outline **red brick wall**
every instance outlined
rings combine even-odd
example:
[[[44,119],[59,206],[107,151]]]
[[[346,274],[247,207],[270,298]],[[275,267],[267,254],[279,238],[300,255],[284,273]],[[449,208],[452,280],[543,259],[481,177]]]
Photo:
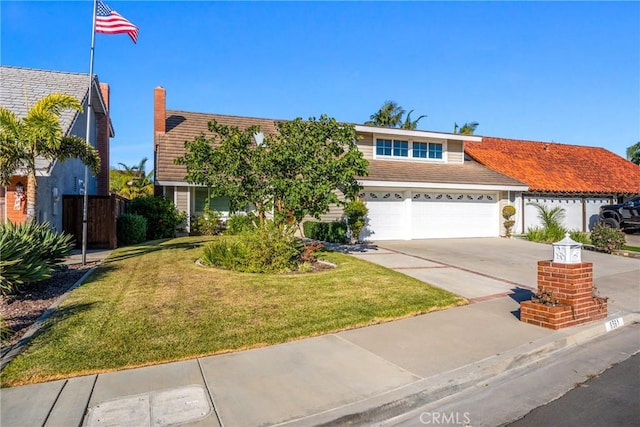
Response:
[[[110,151],[109,147],[110,141],[110,135],[109,131],[110,125],[110,117],[109,113],[110,105],[110,89],[108,84],[104,83],[100,83],[100,89],[105,105],[107,113],[105,114],[96,114],[97,138],[97,149],[100,155],[101,163],[101,168],[97,178],[97,195],[109,195],[109,173]]]
[[[26,219],[26,200],[27,178],[14,176],[11,180],[10,184],[7,188],[6,194],[5,205],[7,219],[13,223],[23,223]],[[18,205],[15,204],[16,198],[16,194],[15,189],[18,182],[22,183],[25,197],[23,199]],[[14,208],[19,205],[19,210]],[[4,221],[4,218],[0,218],[0,221]]]
[[[592,263],[564,264],[547,261],[538,261],[538,292],[550,292],[554,298],[558,300],[559,305],[555,306],[546,305],[530,301],[522,302],[520,309],[520,319],[524,322],[552,329],[558,329],[573,326],[607,317],[607,305],[606,300],[593,297],[593,282]]]
[[[159,86],[154,89],[154,133],[165,133],[166,129],[165,125],[166,117],[166,90],[162,87]]]

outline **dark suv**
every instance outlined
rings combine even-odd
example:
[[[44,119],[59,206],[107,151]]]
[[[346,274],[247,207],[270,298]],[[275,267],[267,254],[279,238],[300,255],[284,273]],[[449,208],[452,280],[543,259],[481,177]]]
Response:
[[[621,228],[625,230],[632,229],[640,229],[640,197],[635,197],[621,204],[608,205],[600,207],[599,216],[600,222],[610,227],[618,229]]]

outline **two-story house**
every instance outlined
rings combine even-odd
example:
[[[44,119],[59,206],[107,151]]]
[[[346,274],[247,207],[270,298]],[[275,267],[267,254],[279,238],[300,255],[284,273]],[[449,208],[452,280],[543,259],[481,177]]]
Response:
[[[502,228],[501,206],[517,203],[521,193],[528,189],[525,184],[487,168],[465,156],[464,145],[466,141],[481,142],[481,137],[453,134],[355,125],[356,131],[361,138],[357,145],[369,163],[369,176],[358,179],[363,187],[361,194],[369,209],[368,219],[363,238],[370,240],[413,239],[455,237],[481,237],[500,236]],[[223,124],[245,128],[252,125],[259,125],[263,133],[275,133],[277,120],[166,110],[166,90],[159,86],[154,93],[154,159],[156,191],[174,201],[178,209],[191,216],[201,213],[208,195],[206,188],[187,183],[184,179],[187,168],[173,164],[174,159],[184,154],[184,143],[203,133],[208,136],[207,123],[214,119]],[[219,198],[212,202],[211,208],[227,214],[228,200]],[[334,208],[325,219],[339,218],[339,211]]]
[[[96,75],[90,82],[88,74],[64,72],[8,66],[0,66],[0,104],[11,111],[19,117],[25,117],[30,108],[39,99],[51,93],[65,93],[78,99],[83,105],[84,112],[64,111],[60,118],[61,127],[64,134],[86,138],[87,104],[90,85],[92,93],[91,130],[89,141],[98,151],[101,159],[101,170],[98,176],[89,175],[89,182],[84,182],[84,165],[79,159],[70,159],[62,163],[55,159],[39,158],[36,164],[37,194],[36,219],[41,222],[47,221],[58,231],[63,231],[63,195],[82,195],[86,184],[89,195],[109,195],[109,147],[110,139],[114,134],[109,115],[109,86],[105,83],[100,83]],[[0,221],[22,222],[26,220],[26,194],[27,184],[26,170],[20,169],[16,171],[8,187],[0,187]]]

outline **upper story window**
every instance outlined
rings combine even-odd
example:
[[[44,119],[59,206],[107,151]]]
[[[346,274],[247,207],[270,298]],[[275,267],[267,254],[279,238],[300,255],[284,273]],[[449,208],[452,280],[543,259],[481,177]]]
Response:
[[[376,144],[376,155],[381,156],[408,157],[409,149],[409,142],[400,140],[377,139]]]
[[[393,156],[400,157],[408,157],[408,153],[409,147],[408,141],[404,141],[394,140],[393,143]]]
[[[376,156],[395,157],[403,158],[410,157],[416,159],[425,159],[442,160],[444,148],[442,143],[399,140],[383,139],[376,139]]]
[[[429,143],[428,146],[428,158],[433,159],[442,159],[443,149],[443,145],[439,143]]]
[[[427,143],[419,142],[414,142],[413,145],[413,157],[416,158],[427,158]]]
[[[382,139],[378,139],[376,142],[376,155],[383,156],[391,156],[392,152],[392,141],[390,140]]]

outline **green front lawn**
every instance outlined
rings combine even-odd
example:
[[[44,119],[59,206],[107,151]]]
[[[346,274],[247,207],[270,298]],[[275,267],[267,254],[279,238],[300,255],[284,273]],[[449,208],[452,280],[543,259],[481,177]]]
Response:
[[[96,270],[85,284],[74,290],[44,326],[24,353],[2,371],[2,385],[17,385],[178,360],[284,342],[405,317],[466,303],[464,299],[401,274],[340,253],[322,253],[321,257],[338,265],[335,269],[309,274],[269,275],[239,273],[198,266],[193,262],[201,255],[201,245],[212,238],[191,237],[154,242],[118,249]]]

